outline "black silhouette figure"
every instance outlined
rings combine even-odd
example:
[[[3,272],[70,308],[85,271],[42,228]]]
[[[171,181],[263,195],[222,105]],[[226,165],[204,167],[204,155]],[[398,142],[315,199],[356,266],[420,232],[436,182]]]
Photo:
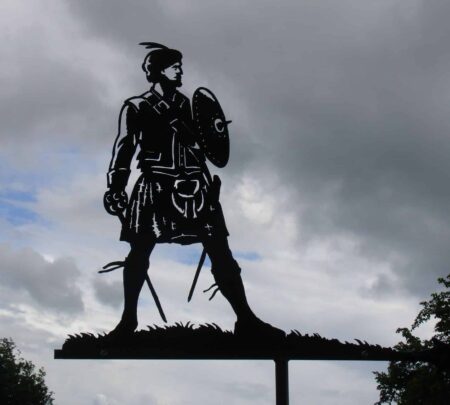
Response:
[[[148,284],[162,318],[166,321],[165,316],[147,272],[151,253],[157,243],[176,243],[181,244],[202,243],[204,248],[189,296],[191,299],[206,253],[211,260],[216,289],[213,295],[219,290],[230,304],[236,315],[235,334],[242,337],[253,336],[269,338],[285,336],[284,332],[260,320],[252,311],[247,301],[239,265],[233,257],[227,242],[228,233],[219,200],[220,180],[218,176],[212,178],[206,163],[206,157],[219,168],[227,165],[229,153],[228,124],[216,98],[208,89],[200,88],[194,93],[192,115],[190,100],[177,90],[182,84],[182,55],[179,51],[154,43],[142,43],[149,51],[144,60],[142,67],[151,86],[149,91],[125,101],[119,116],[119,133],[115,141],[107,178],[108,189],[104,196],[104,205],[107,212],[120,218],[122,227],[120,239],[130,243],[131,249],[124,262],[114,262],[105,266],[104,272],[123,267],[124,303],[122,318],[110,335],[124,336],[132,334],[137,327],[137,305],[139,295],[144,283]],[[130,173],[130,164],[137,148],[138,167],[142,172],[134,187],[129,200],[125,190]]]

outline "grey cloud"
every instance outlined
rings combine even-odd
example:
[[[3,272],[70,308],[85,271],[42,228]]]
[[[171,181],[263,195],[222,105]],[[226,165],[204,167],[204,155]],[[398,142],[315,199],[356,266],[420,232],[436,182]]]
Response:
[[[157,405],[159,402],[155,400],[155,399],[152,395],[148,394],[130,393],[127,400],[130,400],[131,396],[133,399],[133,403],[139,405]],[[92,400],[92,405],[118,405],[122,402],[120,402],[114,398],[111,398],[110,395],[104,394],[97,394],[93,401]]]
[[[30,74],[30,62],[18,60],[17,73],[19,78],[15,83],[14,94],[5,94],[0,99],[3,106],[0,115],[4,140],[15,139],[20,136],[20,142],[29,142],[38,137],[37,141],[46,142],[63,138],[67,139],[67,135],[74,135],[73,121],[78,120],[77,125],[83,127],[84,121],[97,122],[104,112],[100,96],[102,92],[99,84],[85,72],[77,70],[76,61],[66,63],[53,60],[53,55],[43,55],[37,49],[32,52],[27,50],[27,57],[32,60],[32,74]],[[80,132],[77,138],[86,139],[91,135]],[[91,108],[95,105],[95,110]]]
[[[44,328],[38,328],[24,321],[24,319],[19,316],[15,312],[11,311],[8,315],[4,313],[0,315],[0,323],[1,327],[0,332],[0,338],[7,337],[11,338],[16,344],[21,351],[31,353],[35,356],[40,354],[43,348],[49,348],[52,344],[56,344],[61,337],[51,331]],[[2,299],[7,298],[2,295]]]
[[[286,1],[278,5],[271,2],[260,2],[255,7],[244,7],[237,1],[218,4],[211,2],[137,2],[131,5],[116,1],[103,2],[73,1],[67,3],[78,23],[86,45],[90,36],[113,52],[124,64],[105,67],[104,74],[117,74],[117,82],[125,80],[136,90],[146,86],[139,64],[144,52],[136,43],[143,40],[156,40],[181,49],[185,54],[186,90],[192,89],[192,76],[216,89],[225,109],[233,120],[233,155],[224,176],[232,180],[244,173],[263,179],[266,172],[277,175],[281,184],[290,189],[303,208],[297,212],[300,227],[305,230],[303,243],[334,233],[348,232],[360,241],[362,253],[375,257],[400,256],[405,260],[397,266],[398,280],[419,295],[433,288],[436,277],[447,272],[449,234],[449,193],[446,185],[450,168],[447,157],[450,151],[446,80],[450,59],[447,47],[450,31],[445,19],[450,7],[446,2],[434,0],[412,6],[409,2],[365,4],[356,1],[307,3]],[[2,125],[4,137],[17,141],[23,151],[32,151],[32,143],[63,141],[72,148],[97,142],[92,150],[111,147],[112,137],[104,135],[114,130],[121,99],[117,96],[117,109],[113,108],[104,83],[78,59],[68,60],[65,49],[44,48],[41,32],[33,25],[36,36],[20,54],[10,56],[17,62],[17,78],[9,84]],[[95,62],[100,56],[87,47],[85,57]],[[30,35],[17,38],[22,46]],[[33,75],[28,71],[29,61],[33,61]],[[66,57],[58,61],[58,52]],[[289,209],[296,211],[295,202]]]
[[[40,13],[39,5],[17,3],[17,7],[5,5],[3,26],[9,37],[2,48],[2,65],[0,80],[3,90],[0,96],[2,107],[0,111],[0,134],[2,141],[2,156],[4,161],[9,161],[10,167],[19,168],[32,164],[37,175],[42,166],[47,166],[57,152],[79,150],[90,152],[89,158],[99,150],[99,143],[104,149],[114,138],[117,126],[116,120],[109,118],[119,113],[120,103],[126,96],[118,97],[116,108],[111,106],[110,100],[114,85],[120,86],[129,81],[125,77],[120,80],[111,79],[108,72],[113,64],[117,74],[121,60],[126,60],[126,56],[114,54],[114,50],[104,48],[95,39],[84,36],[82,30],[69,14],[63,2],[48,7],[45,13]]]
[[[96,278],[94,282],[94,289],[97,297],[102,303],[116,308],[120,306],[122,302],[122,281],[106,282],[104,279]]]
[[[80,288],[77,284],[77,280],[80,273],[73,260],[66,258],[57,259],[53,262],[49,262],[43,258],[40,254],[29,248],[25,248],[20,250],[13,250],[7,245],[0,245],[0,255],[2,287],[12,289],[19,293],[27,293],[32,300],[33,304],[37,304],[41,307],[56,313],[74,314],[84,311],[84,306],[82,301]]]
[[[270,192],[287,187],[294,199],[279,202],[278,209],[297,214],[301,247],[320,238],[350,234],[359,244],[359,253],[366,258],[391,262],[395,277],[380,275],[362,294],[366,300],[348,304],[337,317],[324,295],[338,300],[344,285],[341,278],[333,297],[328,286],[314,289],[294,281],[290,272],[278,284],[283,289],[291,276],[286,295],[310,297],[310,301],[282,300],[292,306],[288,314],[283,306],[257,304],[263,295],[248,293],[255,310],[268,309],[262,318],[305,330],[346,338],[350,335],[390,343],[398,338],[388,335],[406,319],[405,312],[391,316],[390,310],[379,305],[355,309],[350,307],[374,298],[396,297],[405,288],[423,297],[436,288],[435,277],[448,271],[449,196],[446,185],[449,171],[448,108],[449,27],[447,20],[450,5],[443,1],[350,1],[284,2],[144,1],[68,1],[72,15],[60,15],[78,26],[71,41],[62,43],[40,35],[31,24],[22,36],[3,45],[22,50],[22,55],[9,55],[18,73],[3,81],[1,130],[4,156],[13,149],[23,155],[22,161],[9,157],[14,167],[38,154],[42,164],[36,175],[46,171],[45,182],[53,182],[56,175],[67,179],[83,170],[74,162],[48,162],[56,147],[87,150],[79,164],[110,150],[121,100],[144,90],[147,85],[139,64],[145,52],[136,44],[143,40],[163,42],[184,52],[185,82],[183,90],[188,94],[195,86],[206,85],[216,93],[232,121],[232,161],[222,173],[225,187],[232,189],[243,175],[254,177]],[[258,394],[258,366],[241,367],[234,384],[218,384],[236,371],[219,364],[197,376],[179,364],[160,375],[165,366],[156,365],[149,377],[148,365],[133,365],[126,375],[120,365],[93,368],[94,385],[87,388],[80,399],[72,394],[86,381],[86,369],[73,365],[76,376],[68,382],[60,365],[52,362],[54,379],[68,403],[91,402],[98,392],[108,392],[108,398],[96,397],[97,402],[124,399],[114,380],[125,377],[132,382],[134,399],[142,387],[159,398],[171,393],[172,383],[183,385],[173,398],[202,404],[192,392],[204,378],[223,399],[252,401]],[[78,312],[82,309],[75,265],[66,260],[50,263],[35,252],[1,248],[3,288],[8,288],[7,298],[17,289],[16,302],[23,302],[23,294],[43,308]],[[88,199],[78,200],[80,188],[70,187],[65,197],[66,182],[53,193],[47,193],[42,215],[64,225],[74,236],[72,242],[86,239],[86,217],[93,220],[100,212],[93,209],[90,186]],[[183,319],[219,319],[232,325],[232,311],[220,296],[210,305],[198,296],[188,311],[176,315]],[[180,304],[192,279],[190,272],[176,293],[174,284],[181,283],[178,273],[167,273],[168,287],[160,292],[170,306]],[[336,403],[336,399],[316,394],[310,366],[299,381],[306,382],[296,397],[311,396],[311,402]],[[93,287],[99,301],[114,304],[114,291],[121,283],[103,284],[98,277]],[[351,389],[342,403],[351,398],[356,403],[374,402],[376,393],[365,394],[364,400],[356,400]],[[331,269],[356,275],[358,261],[347,260],[348,269]],[[246,285],[263,278],[260,273],[243,272]],[[254,384],[243,390],[239,382],[252,376]],[[330,278],[318,264],[310,272]],[[197,389],[206,404],[212,392]],[[116,83],[120,88],[112,94],[106,83]],[[279,269],[266,268],[267,280]],[[157,312],[151,303],[151,319],[157,319]],[[226,212],[233,215],[233,204],[224,207]],[[56,15],[50,25],[57,25],[61,19]],[[103,54],[118,56],[106,62]],[[75,47],[83,51],[67,57]],[[328,381],[322,389],[336,389]],[[280,183],[272,188],[268,177]],[[98,228],[111,230],[112,226],[101,224]],[[46,22],[38,12],[35,21]],[[210,280],[201,275],[206,289]],[[373,383],[368,370],[366,384]],[[350,379],[338,381],[343,387]]]
[[[235,383],[231,384],[223,384],[223,391],[226,393],[230,392],[234,392],[236,396],[244,400],[249,400],[257,402],[261,404],[266,403],[272,403],[271,393],[269,389],[266,385],[261,384],[249,383]]]
[[[447,77],[450,65],[448,46],[450,29],[444,17],[450,10],[449,3],[436,0],[427,3],[391,2],[375,4],[352,1],[307,3],[286,1],[281,3],[261,2],[255,7],[242,7],[242,2],[190,2],[188,6],[178,3],[136,3],[132,10],[120,2],[108,2],[108,13],[105,2],[70,2],[72,9],[90,30],[120,49],[130,49],[138,60],[142,52],[135,44],[142,40],[156,40],[181,49],[185,53],[186,81],[191,65],[211,86],[220,88],[219,77],[232,88],[219,94],[226,110],[234,120],[233,154],[225,175],[230,178],[243,172],[262,178],[266,172],[278,175],[280,183],[291,189],[304,208],[298,215],[299,226],[307,231],[304,243],[322,236],[347,232],[359,239],[362,253],[377,259],[396,256],[403,257],[403,263],[395,263],[399,281],[412,292],[421,295],[433,288],[437,277],[447,272],[450,217],[450,193],[447,186],[450,154]],[[239,105],[247,107],[246,128],[239,124]],[[112,22],[120,15],[123,23],[118,26]],[[239,95],[238,104],[231,99],[231,95]]]

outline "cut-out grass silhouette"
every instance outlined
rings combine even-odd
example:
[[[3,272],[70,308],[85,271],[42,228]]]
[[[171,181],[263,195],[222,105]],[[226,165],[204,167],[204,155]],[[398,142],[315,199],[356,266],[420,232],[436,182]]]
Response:
[[[126,358],[159,359],[274,359],[278,358],[312,360],[396,360],[429,361],[436,362],[444,354],[448,355],[448,347],[419,353],[407,352],[401,352],[355,339],[355,343],[345,342],[343,343],[336,339],[327,339],[317,334],[309,335],[303,335],[296,330],[291,331],[285,338],[272,341],[259,340],[254,337],[245,339],[235,336],[233,332],[224,330],[215,324],[207,324],[196,327],[190,322],[186,324],[178,323],[168,326],[149,326],[144,330],[137,331],[126,338],[114,338],[107,334],[96,335],[89,333],[70,335],[63,345],[62,350],[55,350],[55,358],[102,359]]]

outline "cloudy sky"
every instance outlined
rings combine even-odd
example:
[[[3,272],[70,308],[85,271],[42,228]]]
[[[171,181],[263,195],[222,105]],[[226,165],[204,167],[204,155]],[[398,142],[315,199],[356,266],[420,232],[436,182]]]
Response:
[[[118,321],[122,304],[120,274],[99,275],[95,272],[108,261],[122,259],[127,253],[127,244],[118,241],[119,221],[103,212],[102,200],[111,150],[117,129],[117,117],[124,99],[142,93],[149,87],[140,68],[145,51],[136,44],[142,41],[160,42],[183,51],[184,84],[182,90],[189,97],[198,86],[208,86],[218,97],[231,123],[231,157],[228,166],[218,172],[222,179],[222,201],[230,234],[230,245],[243,270],[249,300],[258,316],[280,327],[347,340],[357,338],[387,346],[397,343],[396,327],[410,325],[422,301],[437,287],[436,279],[449,273],[450,251],[450,24],[450,2],[443,0],[285,0],[281,1],[147,0],[125,1],[111,0],[2,0],[0,4],[0,137],[0,336],[12,336],[26,357],[47,368],[47,383],[54,392],[57,404],[115,405],[120,404],[274,404],[274,366],[269,362],[56,361],[51,358],[69,333],[110,331]],[[231,309],[219,294],[211,303],[200,291],[211,284],[211,274],[204,270],[192,303],[185,302],[201,247],[160,246],[152,254],[151,275],[170,321],[215,322],[229,330],[235,324]],[[377,398],[376,384],[370,371],[386,369],[387,363],[290,362],[291,403],[296,404],[372,404]],[[162,323],[148,292],[142,291],[139,326]],[[431,333],[430,325],[419,332],[425,337]]]

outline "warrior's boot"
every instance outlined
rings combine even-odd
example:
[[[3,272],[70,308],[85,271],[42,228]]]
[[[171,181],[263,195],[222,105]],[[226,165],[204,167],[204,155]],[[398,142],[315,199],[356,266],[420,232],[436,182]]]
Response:
[[[244,339],[249,338],[276,339],[280,339],[286,336],[285,332],[259,319],[252,311],[247,301],[244,287],[240,273],[241,269],[233,258],[231,263],[227,266],[213,267],[212,272],[217,285],[220,291],[223,295],[230,303],[237,317],[235,325],[235,335],[240,338]]]
[[[145,280],[146,274],[149,264],[149,260],[148,255],[142,253],[144,252],[134,250],[132,249],[129,254],[124,263],[123,278],[124,302],[124,307],[121,320],[115,328],[110,333],[110,335],[124,337],[132,335],[138,325],[137,314],[137,308],[139,295]]]

